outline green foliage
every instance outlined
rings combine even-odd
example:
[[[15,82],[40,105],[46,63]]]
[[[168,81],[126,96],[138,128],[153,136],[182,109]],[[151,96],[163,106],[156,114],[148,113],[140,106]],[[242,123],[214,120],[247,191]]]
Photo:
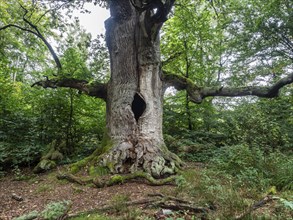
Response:
[[[126,211],[127,209],[128,211],[128,207],[126,203],[130,199],[128,195],[122,194],[119,194],[115,195],[112,199],[113,209],[114,209],[113,211],[117,213],[121,213]]]
[[[178,188],[183,188],[183,187],[186,183],[186,182],[185,178],[181,175],[179,175],[175,180],[175,184],[176,184]]]
[[[18,166],[15,166],[12,171],[14,176],[14,180],[21,181],[19,180],[24,180],[28,178],[30,177],[28,177],[24,174],[23,173]]]
[[[13,219],[16,220],[25,220],[34,219],[40,217],[41,219],[50,220],[54,220],[58,219],[69,211],[70,205],[71,203],[68,201],[64,201],[62,202],[53,202],[48,204],[45,209],[41,212],[33,211],[28,214],[15,218]]]
[[[167,121],[164,126],[166,144],[172,151],[178,154],[185,160],[200,162],[207,162],[218,153],[217,149],[226,146],[238,144],[260,149],[267,154],[277,151],[283,152],[287,154],[292,154],[293,132],[292,120],[293,116],[292,106],[293,104],[293,96],[285,95],[277,99],[271,100],[253,100],[249,99],[239,100],[231,105],[225,102],[221,103],[217,102],[212,106],[203,106],[196,107],[197,113],[192,116],[193,130],[186,129],[187,124],[185,119],[185,115],[181,116],[177,111],[184,111],[178,100],[170,106],[169,101],[165,107],[164,117]]]
[[[67,163],[73,160],[77,160],[92,153],[97,146],[97,142],[101,140],[105,122],[105,103],[81,95],[71,89],[47,90],[30,86],[34,82],[42,79],[44,75],[50,78],[56,77],[56,73],[52,68],[51,57],[42,41],[29,33],[13,27],[0,31],[1,44],[0,49],[0,156],[0,170],[18,165],[34,165],[40,158],[42,154],[46,149],[46,145],[54,140],[59,139],[66,140],[66,148],[61,153],[65,156],[62,163]],[[62,19],[62,25],[59,21],[64,15],[57,10],[48,10],[48,5],[31,2],[13,0],[8,3],[1,0],[0,18],[0,27],[9,24],[15,24],[29,29],[30,27],[23,22],[24,9],[20,7],[20,3],[28,10],[27,19],[38,27],[40,31],[47,39],[50,35],[50,39],[60,40],[59,48],[63,65],[63,71],[58,73],[58,78],[65,77],[72,77],[89,80],[98,78],[102,80],[107,77],[106,58],[105,47],[100,37],[92,41],[91,36],[84,31],[76,20]],[[63,38],[54,33],[57,28],[61,34],[67,31],[67,37]],[[91,75],[90,72],[99,72],[103,68],[103,77],[96,73]]]
[[[240,184],[250,184],[255,185],[261,183],[264,177],[264,174],[262,168],[264,168],[264,157],[262,153],[257,149],[250,149],[249,147],[242,145],[232,146],[221,148],[217,156],[213,159],[212,164],[215,169],[223,171],[237,178]],[[262,184],[265,185],[265,183]]]
[[[34,219],[38,217],[39,217],[39,213],[37,211],[33,211],[25,215],[23,215],[19,217],[12,219],[15,220],[29,220]]]
[[[69,201],[65,201],[61,202],[53,202],[47,205],[45,209],[41,212],[41,215],[44,219],[49,220],[53,220],[57,219],[68,212],[69,211],[70,203]]]
[[[207,86],[219,85],[224,86],[236,86],[255,85],[259,82],[273,83],[283,75],[288,74],[292,66],[292,52],[290,48],[291,23],[292,18],[291,14],[292,2],[272,0],[264,4],[260,1],[199,1],[196,8],[193,1],[181,0],[174,12],[174,16],[166,23],[162,39],[163,67],[166,71],[175,72],[188,78],[198,85]],[[183,92],[167,91],[165,96],[164,111],[164,131],[168,146],[183,158],[189,160],[207,162],[214,156],[217,148],[229,145],[242,144],[259,148],[267,153],[277,150],[292,153],[293,133],[292,127],[293,110],[292,87],[283,90],[280,98],[271,100],[258,100],[250,97],[246,98],[213,98],[205,100],[200,106],[190,103],[188,95]],[[285,38],[288,43],[284,43]]]
[[[267,159],[266,164],[267,170],[267,174],[271,179],[271,185],[273,185],[277,187],[277,189],[282,190],[293,190],[293,171],[292,173],[293,160],[292,156],[287,156],[283,154],[279,153],[271,153]]]
[[[292,181],[293,177],[292,170],[293,156],[286,156],[278,152],[267,155],[266,156],[264,152],[257,148],[251,148],[247,146],[243,145],[235,145],[237,146],[232,146],[221,148],[217,154],[218,155],[212,159],[211,166],[218,171],[222,171],[236,178],[241,186],[241,184],[249,186],[253,186],[257,188],[265,189],[272,185],[277,187],[277,189],[292,189]]]

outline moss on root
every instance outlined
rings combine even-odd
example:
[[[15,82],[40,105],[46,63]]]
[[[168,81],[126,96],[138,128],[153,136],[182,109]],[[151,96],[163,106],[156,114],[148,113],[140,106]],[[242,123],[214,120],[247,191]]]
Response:
[[[135,172],[135,173],[120,175],[117,174],[109,177],[107,178],[98,178],[100,177],[93,179],[93,181],[94,185],[99,188],[121,184],[131,181],[140,180],[145,180],[147,184],[156,186],[170,184],[175,184],[175,179],[176,181],[177,176],[172,176],[165,178],[161,179],[157,179],[153,178],[150,174],[143,172]]]
[[[38,164],[33,170],[34,173],[39,173],[47,171],[52,169],[56,167],[56,163],[54,161],[46,159],[42,159]]]
[[[113,147],[113,143],[107,131],[105,131],[101,144],[101,146],[96,149],[91,155],[77,162],[70,165],[70,171],[73,175],[74,174],[78,173],[81,169],[86,168],[87,168],[90,176],[94,176],[98,175],[99,176],[104,175],[109,173],[109,170],[111,170],[111,166],[102,167],[96,164],[98,164],[100,160],[100,159],[103,155],[105,153],[108,151]]]
[[[123,153],[123,149],[129,149],[127,143],[116,143],[118,147],[113,150],[113,153],[111,150],[115,144],[106,130],[100,146],[89,156],[69,166],[69,172],[72,174],[76,174],[82,170],[87,172],[92,179],[94,184],[98,187],[110,186],[117,184],[121,184],[128,181],[136,179],[143,179],[152,185],[163,185],[167,183],[174,182],[176,176],[171,176],[163,179],[159,179],[162,177],[176,174],[182,166],[182,162],[178,156],[170,152],[165,145],[161,146],[157,156],[155,153],[149,155],[149,161],[144,161],[137,164],[130,164],[135,162],[133,158],[129,156],[125,156]],[[119,175],[116,173],[127,173],[130,172],[129,174],[123,174]],[[109,176],[110,173],[117,175]],[[136,167],[135,165],[139,166],[141,167]]]
[[[52,169],[55,168],[58,163],[59,162],[64,158],[63,154],[66,150],[66,145],[65,141],[61,140],[54,140],[47,146],[48,150],[47,153],[42,157],[39,163],[35,167],[33,171],[35,173],[39,173],[47,171]]]

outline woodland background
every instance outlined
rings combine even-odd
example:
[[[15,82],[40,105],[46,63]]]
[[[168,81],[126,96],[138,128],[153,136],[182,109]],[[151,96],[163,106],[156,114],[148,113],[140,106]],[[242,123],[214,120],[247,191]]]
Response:
[[[264,99],[251,97],[239,98],[208,98],[200,105],[190,103],[187,93],[168,90],[165,95],[164,108],[164,134],[167,146],[187,162],[203,163],[206,168],[199,174],[189,171],[178,180],[178,191],[188,189],[191,196],[200,191],[207,193],[203,201],[209,200],[211,195],[216,195],[218,201],[227,206],[230,200],[234,201],[232,212],[243,206],[243,190],[246,197],[259,198],[273,188],[283,200],[277,207],[279,211],[262,213],[263,219],[288,217],[292,212],[293,168],[293,87],[290,85],[282,89],[280,97],[272,99]],[[287,0],[251,1],[198,1],[196,8],[191,1],[181,0],[172,17],[165,25],[161,37],[163,68],[172,70],[203,85],[266,85],[293,71],[293,39],[292,1]],[[0,177],[10,173],[18,175],[20,170],[26,167],[33,168],[43,155],[45,155],[53,142],[62,142],[67,151],[59,165],[72,163],[89,155],[99,146],[102,139],[105,125],[105,105],[102,101],[79,93],[72,89],[45,89],[31,86],[34,82],[54,75],[53,63],[47,49],[40,40],[31,34],[18,29],[0,30]],[[31,13],[31,20],[38,22],[38,27],[46,37],[51,40],[62,61],[66,74],[78,79],[106,81],[109,76],[109,61],[103,35],[91,36],[81,27],[77,18],[70,18],[70,7],[67,15],[58,11],[37,20],[44,11],[43,6]],[[15,0],[1,1],[0,14],[0,25],[11,23],[22,25],[22,9]],[[186,183],[194,181],[195,177],[203,182],[197,189]],[[226,209],[219,216],[232,216]]]

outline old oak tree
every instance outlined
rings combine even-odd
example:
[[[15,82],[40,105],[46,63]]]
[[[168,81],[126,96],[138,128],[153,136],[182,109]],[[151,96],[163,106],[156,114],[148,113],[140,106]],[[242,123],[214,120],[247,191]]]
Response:
[[[164,93],[168,87],[173,87],[178,90],[186,90],[192,102],[201,103],[204,98],[212,96],[246,96],[250,95],[271,98],[278,96],[280,88],[293,82],[293,72],[270,86],[227,87],[223,86],[211,87],[202,87],[189,79],[163,70],[160,51],[160,31],[163,25],[167,20],[175,6],[176,0],[109,0],[99,2],[106,2],[110,10],[111,16],[105,21],[106,33],[106,42],[110,56],[110,67],[111,73],[110,80],[106,83],[95,83],[91,84],[86,81],[72,78],[57,77],[36,82],[32,85],[47,88],[67,87],[76,89],[90,96],[102,99],[106,102],[106,128],[102,147],[97,149],[91,156],[76,164],[76,170],[87,164],[105,169],[115,174],[136,173],[146,173],[153,178],[164,178],[176,173],[183,164],[178,156],[169,151],[164,142],[162,130],[163,99]],[[27,10],[23,7],[24,14],[23,19],[30,28],[25,28],[11,24],[1,27],[1,29],[16,28],[32,33],[43,41],[53,56],[58,69],[62,70],[62,65],[52,47],[46,40],[38,28],[26,18]]]

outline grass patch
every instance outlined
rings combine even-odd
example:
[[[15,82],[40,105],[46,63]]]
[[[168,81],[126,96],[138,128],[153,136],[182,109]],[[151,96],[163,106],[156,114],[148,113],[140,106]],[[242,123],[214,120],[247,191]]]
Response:
[[[53,188],[54,187],[48,184],[42,184],[44,185],[39,185],[36,190],[35,192],[38,194],[40,193],[52,191]]]
[[[73,220],[88,220],[86,219],[91,220],[113,220],[116,218],[112,218],[105,215],[99,214],[95,213],[97,214],[82,214],[78,216],[70,218],[68,219]]]

